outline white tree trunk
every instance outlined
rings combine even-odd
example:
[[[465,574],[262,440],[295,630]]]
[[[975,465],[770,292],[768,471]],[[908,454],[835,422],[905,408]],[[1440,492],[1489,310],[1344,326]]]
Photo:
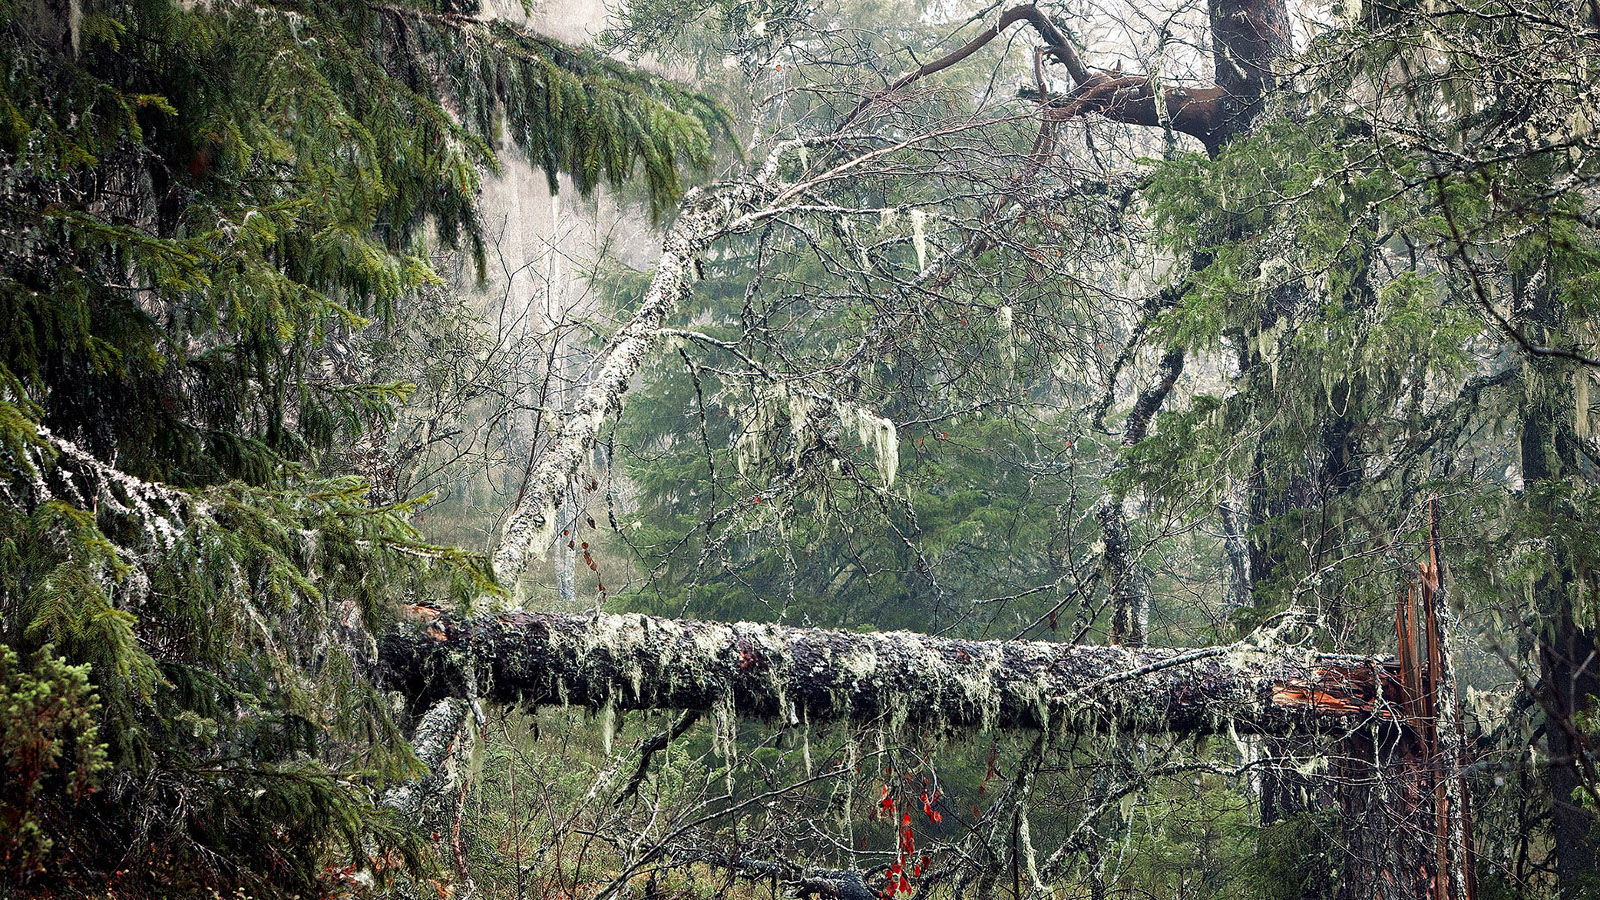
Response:
[[[731,212],[761,191],[757,183],[692,190],[680,205],[678,216],[666,234],[658,266],[640,307],[604,348],[599,372],[555,424],[550,447],[529,479],[529,487],[519,508],[509,517],[493,562],[498,580],[511,585],[521,573],[529,553],[544,553],[558,533],[557,525],[569,486],[593,448],[607,415],[620,411],[622,396],[655,347],[660,332],[687,292],[697,256],[727,227]]]

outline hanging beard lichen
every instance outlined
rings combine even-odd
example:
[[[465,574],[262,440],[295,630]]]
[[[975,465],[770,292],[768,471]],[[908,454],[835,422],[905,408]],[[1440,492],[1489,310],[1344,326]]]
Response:
[[[926,269],[927,261],[926,212],[920,209],[914,209],[909,213],[912,229],[912,239],[919,273]]]
[[[852,426],[861,445],[871,453],[885,486],[892,486],[897,476],[899,458],[897,428],[891,420],[876,415],[864,407],[839,404],[837,410],[842,426],[847,428]]]
[[[832,409],[841,436],[851,434],[870,455],[885,487],[892,486],[898,474],[899,456],[897,428],[891,420],[877,415],[863,406],[846,401],[803,394],[782,383],[759,386],[754,393],[747,418],[735,441],[735,458],[739,473],[747,477],[762,466],[781,459],[791,466],[799,464],[802,451],[819,437],[825,438],[831,423],[817,413],[819,405]]]

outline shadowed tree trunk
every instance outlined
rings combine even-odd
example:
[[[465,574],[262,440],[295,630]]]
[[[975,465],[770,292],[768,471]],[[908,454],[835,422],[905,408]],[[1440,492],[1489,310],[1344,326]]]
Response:
[[[1550,796],[1550,828],[1562,898],[1590,897],[1600,890],[1600,822],[1593,811],[1597,778],[1593,751],[1582,722],[1593,710],[1595,693],[1600,692],[1600,638],[1575,617],[1574,595],[1582,590],[1583,579],[1574,569],[1569,549],[1555,539],[1550,544],[1551,569],[1534,584],[1533,601],[1544,628],[1533,635],[1539,664],[1537,698],[1545,713],[1543,728],[1548,756],[1546,775]],[[1571,515],[1558,508],[1565,481],[1582,477],[1572,436],[1559,425],[1575,404],[1569,362],[1537,355],[1524,361],[1525,389],[1519,445],[1522,474],[1530,504],[1542,509],[1545,521],[1559,521]],[[1554,291],[1519,272],[1519,291],[1525,295],[1529,329],[1543,340],[1563,326]]]
[[[1135,554],[1121,496],[1109,493],[1102,500],[1098,513],[1102,534],[1106,580],[1113,597],[1113,615],[1110,635],[1112,643],[1133,647],[1143,647],[1148,639],[1150,600],[1149,574]],[[1152,420],[1175,386],[1184,366],[1183,350],[1168,350],[1158,370],[1155,384],[1140,393],[1124,425],[1122,444],[1126,451],[1147,436]]]

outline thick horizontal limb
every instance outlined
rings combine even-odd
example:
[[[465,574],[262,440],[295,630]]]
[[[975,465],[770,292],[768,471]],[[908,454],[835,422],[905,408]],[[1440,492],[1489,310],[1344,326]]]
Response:
[[[1245,130],[1260,111],[1261,100],[1271,80],[1270,64],[1287,52],[1284,5],[1280,0],[1217,0],[1209,4],[1216,47],[1216,84],[1208,86],[1178,87],[1160,85],[1150,76],[1090,70],[1080,58],[1066,35],[1049,16],[1032,4],[1021,4],[1003,11],[994,23],[961,47],[905,75],[882,90],[865,97],[842,121],[840,130],[854,123],[866,109],[917,81],[966,59],[1018,22],[1028,24],[1042,41],[1049,57],[1066,67],[1075,87],[1065,95],[1051,99],[1049,115],[1061,121],[1096,113],[1116,122],[1154,127],[1167,127],[1199,139],[1214,156],[1226,141]]]
[[[380,657],[386,680],[415,704],[471,695],[502,703],[583,705],[591,708],[707,710],[792,723],[846,720],[935,733],[961,729],[1011,728],[1130,729],[1143,732],[1275,734],[1304,730],[1336,731],[1391,717],[1392,665],[1388,660],[1292,651],[1268,652],[1247,643],[1191,650],[1068,645],[1043,642],[956,640],[904,632],[860,633],[756,624],[675,620],[637,615],[572,616],[515,611],[471,619],[448,616],[387,636]]]

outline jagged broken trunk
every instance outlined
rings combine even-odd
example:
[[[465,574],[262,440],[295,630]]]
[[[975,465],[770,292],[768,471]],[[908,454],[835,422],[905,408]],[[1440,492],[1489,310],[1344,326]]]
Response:
[[[1067,645],[1041,642],[956,640],[909,633],[859,633],[755,624],[674,620],[636,615],[573,616],[518,611],[470,619],[447,616],[387,637],[380,658],[386,681],[419,706],[449,697],[475,696],[489,701],[529,705],[568,704],[617,710],[688,709],[795,723],[842,720],[929,732],[991,728],[1129,729],[1142,732],[1280,734],[1306,730],[1343,731],[1394,718],[1392,663],[1383,659],[1313,653],[1300,649],[1275,652],[1244,644],[1193,650]]]

